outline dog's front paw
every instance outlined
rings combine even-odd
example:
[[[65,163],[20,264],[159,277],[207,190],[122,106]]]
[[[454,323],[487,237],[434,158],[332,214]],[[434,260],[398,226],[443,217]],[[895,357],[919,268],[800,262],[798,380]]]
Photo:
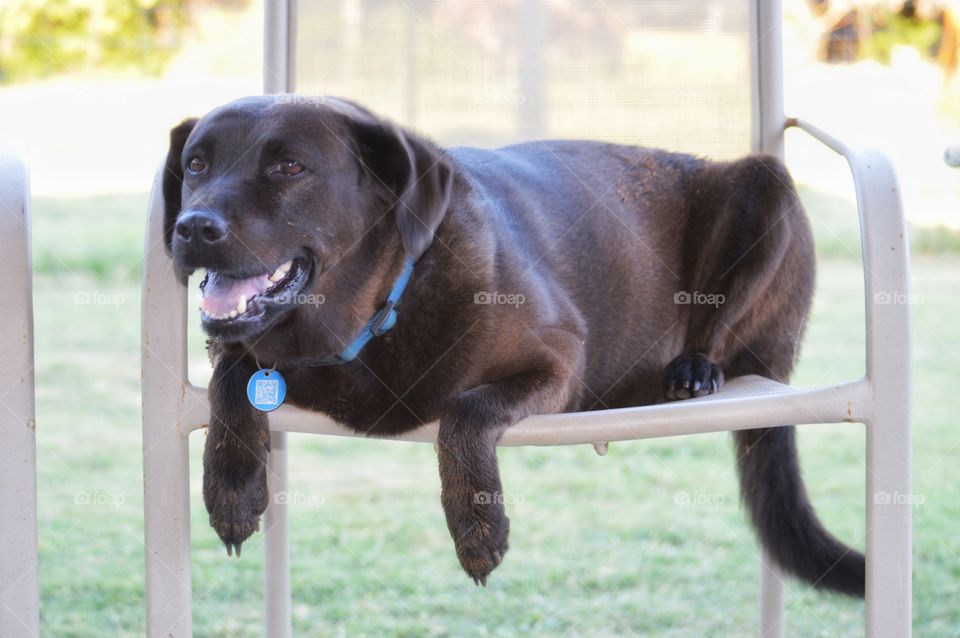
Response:
[[[238,485],[209,473],[205,473],[203,491],[204,499],[209,515],[209,522],[225,545],[229,556],[235,551],[238,558],[241,554],[241,546],[260,526],[260,517],[268,506],[269,499],[266,472],[261,470],[252,478]]]
[[[704,355],[695,353],[680,355],[668,364],[664,371],[664,387],[667,399],[672,400],[703,396],[717,392],[723,384],[724,376],[721,368]]]
[[[472,507],[461,513],[447,511],[448,526],[455,542],[456,552],[461,566],[477,585],[486,586],[487,577],[502,561],[508,549],[509,519],[506,515],[499,494],[481,493],[477,494]]]

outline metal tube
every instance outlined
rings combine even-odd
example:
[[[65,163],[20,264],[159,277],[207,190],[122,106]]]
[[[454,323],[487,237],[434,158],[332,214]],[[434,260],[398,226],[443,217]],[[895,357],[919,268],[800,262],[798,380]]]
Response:
[[[0,308],[0,351],[7,371],[6,384],[0,390],[0,512],[4,512],[0,519],[0,637],[37,636],[39,631],[37,559],[37,488],[36,468],[32,282],[30,239],[30,200],[29,179],[25,165],[15,157],[0,155],[0,253],[3,259],[3,275],[0,279],[0,297],[4,300]]]
[[[150,199],[142,289],[142,377],[144,493],[147,634],[150,638],[192,636],[192,598],[188,429],[179,427],[181,402],[187,388],[186,331],[186,289],[177,282],[163,244],[164,205],[161,186],[164,167],[162,163],[156,174]]]
[[[752,147],[755,152],[762,152],[783,159],[784,155],[784,140],[783,133],[785,120],[783,90],[782,39],[782,15],[780,1],[754,0],[751,4],[752,75],[753,79],[752,102],[753,134]]]
[[[271,450],[268,467],[270,502],[264,516],[264,559],[265,601],[264,614],[266,635],[270,638],[289,638],[292,633],[288,537],[288,505],[286,500],[277,497],[287,491],[288,478],[286,432],[271,432]],[[290,0],[272,0],[265,3],[263,90],[265,94],[290,92],[292,88],[291,43],[292,18]]]
[[[866,632],[868,636],[880,638],[909,638],[911,633],[912,597],[912,509],[916,499],[911,490],[911,336],[909,270],[909,248],[906,223],[895,173],[889,160],[879,152],[852,149],[820,129],[800,119],[791,119],[787,125],[800,128],[845,158],[852,172],[860,216],[865,280],[866,370],[871,389],[867,429]]]
[[[750,4],[751,17],[752,71],[752,149],[756,152],[765,153],[784,160],[784,125],[781,5],[779,1],[753,0]],[[781,638],[784,634],[783,582],[777,566],[762,560],[760,587],[760,634],[766,638]]]
[[[288,509],[289,505],[287,454],[287,436],[285,432],[271,432],[271,450],[268,469],[270,504],[264,516],[265,606],[265,625],[267,638],[288,638],[292,635],[291,614],[291,590],[290,586]]]
[[[683,401],[628,408],[531,416],[508,429],[500,441],[501,446],[537,445],[541,446],[586,444],[737,430],[809,423],[861,422],[869,415],[871,391],[866,379],[806,390],[798,390],[762,377],[751,375],[730,380],[719,394]],[[275,430],[353,437],[361,436],[321,414],[286,405],[271,414],[271,428]],[[209,419],[205,388],[192,387],[184,394],[181,418],[184,427],[203,428]],[[432,443],[436,440],[437,423],[429,423],[393,440]]]
[[[263,74],[263,90],[264,94],[284,93],[289,91],[291,84],[289,58],[289,48],[290,4],[289,0],[269,0],[264,3],[264,51]]]

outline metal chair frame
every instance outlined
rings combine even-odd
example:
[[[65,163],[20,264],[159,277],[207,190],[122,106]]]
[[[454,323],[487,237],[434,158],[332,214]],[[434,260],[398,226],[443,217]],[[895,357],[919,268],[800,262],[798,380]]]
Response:
[[[0,518],[0,637],[37,636],[39,631],[37,559],[37,498],[32,287],[30,196],[28,172],[23,162],[13,156],[0,156],[0,260],[4,261],[0,280],[0,348],[6,371],[6,383],[0,389],[0,510],[3,514]]]
[[[605,411],[534,416],[508,429],[500,445],[542,445],[603,444],[616,441],[809,423],[863,423],[866,429],[866,635],[879,638],[905,638],[911,634],[911,506],[907,498],[886,499],[884,495],[909,495],[911,483],[910,315],[908,305],[883,303],[884,295],[909,293],[907,229],[892,164],[876,151],[853,149],[804,120],[784,117],[782,96],[781,15],[778,1],[752,0],[752,145],[754,150],[783,157],[784,130],[791,126],[805,132],[847,160],[855,188],[861,228],[866,306],[866,373],[863,378],[801,391],[756,376],[733,380],[716,396],[667,404]],[[147,582],[147,632],[150,637],[191,635],[191,549],[189,520],[188,435],[209,421],[206,389],[191,385],[186,371],[187,290],[177,282],[162,243],[163,201],[158,170],[151,198],[145,253],[142,305],[143,416]],[[265,515],[265,634],[273,638],[291,636],[287,504],[272,502]],[[293,91],[292,58],[296,0],[266,2],[264,92],[276,93]],[[269,461],[271,493],[287,490],[287,432],[357,436],[321,415],[285,406],[270,416],[273,447]],[[766,637],[783,636],[783,583],[776,567],[761,557],[759,632]],[[436,423],[412,432],[402,440],[429,442],[435,441]]]

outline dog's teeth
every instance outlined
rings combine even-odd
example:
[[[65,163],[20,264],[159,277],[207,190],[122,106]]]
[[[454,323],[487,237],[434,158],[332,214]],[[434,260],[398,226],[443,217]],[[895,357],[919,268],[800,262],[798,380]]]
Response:
[[[276,283],[283,279],[289,272],[293,264],[293,260],[289,260],[289,261],[281,265],[269,276],[269,280],[274,283]]]
[[[238,301],[235,311],[238,314],[244,314],[247,309],[247,298],[245,295],[241,295]]]
[[[238,313],[236,309],[232,311],[225,317],[231,319],[238,317]]]

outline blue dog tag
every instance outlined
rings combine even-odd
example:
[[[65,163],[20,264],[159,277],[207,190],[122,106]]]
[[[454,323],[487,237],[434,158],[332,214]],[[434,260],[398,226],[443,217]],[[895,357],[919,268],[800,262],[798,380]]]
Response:
[[[247,387],[248,399],[252,406],[263,412],[270,412],[280,407],[284,403],[286,392],[286,383],[279,371],[268,369],[260,369],[250,377]]]

